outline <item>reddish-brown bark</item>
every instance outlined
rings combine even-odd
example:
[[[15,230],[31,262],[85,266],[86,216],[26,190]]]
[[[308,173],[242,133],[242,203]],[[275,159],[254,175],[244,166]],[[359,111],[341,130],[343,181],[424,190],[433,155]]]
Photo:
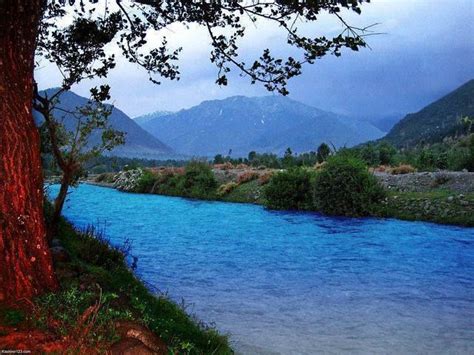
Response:
[[[29,298],[58,286],[53,272],[51,256],[48,248],[43,213],[43,184],[38,131],[35,126],[32,113],[33,77],[35,44],[39,21],[41,16],[43,4],[43,0],[2,0],[0,4],[0,177],[0,302],[12,302],[24,297]]]

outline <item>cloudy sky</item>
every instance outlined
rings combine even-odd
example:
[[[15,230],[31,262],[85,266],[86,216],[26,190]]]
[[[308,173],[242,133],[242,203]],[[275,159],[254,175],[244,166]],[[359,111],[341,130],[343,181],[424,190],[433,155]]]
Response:
[[[376,23],[380,24],[375,29],[383,34],[367,38],[371,49],[365,49],[360,52],[346,52],[339,58],[328,56],[305,68],[303,75],[291,81],[289,87],[291,98],[322,109],[364,118],[414,112],[469,80],[474,78],[474,0],[372,0],[372,3],[363,6],[362,15],[345,13],[346,20],[352,24],[362,27]],[[209,61],[209,39],[204,29],[196,28],[187,29],[177,25],[164,31],[171,44],[183,47],[180,62],[181,78],[179,82],[165,82],[158,86],[149,82],[143,70],[121,60],[107,80],[112,87],[113,104],[132,117],[160,110],[175,111],[196,105],[205,100],[219,99],[235,95],[259,96],[270,94],[259,85],[250,85],[248,79],[239,77],[235,70],[227,87],[215,86],[216,68]],[[257,58],[262,50],[268,47],[282,54],[295,54],[286,44],[283,31],[267,23],[261,23],[256,26],[249,26],[248,35],[240,45],[240,52],[245,59]],[[309,34],[315,35],[340,32],[340,25],[331,15],[321,17],[316,23],[299,25]],[[57,86],[60,78],[54,67],[44,64],[36,72],[36,77],[42,88]],[[79,94],[87,95],[91,83],[85,83],[72,89]]]

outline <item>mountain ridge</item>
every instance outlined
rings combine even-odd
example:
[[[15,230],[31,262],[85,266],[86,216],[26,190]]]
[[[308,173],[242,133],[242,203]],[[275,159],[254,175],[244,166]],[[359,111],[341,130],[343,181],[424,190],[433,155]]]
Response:
[[[393,127],[383,139],[393,144],[398,147],[411,147],[421,142],[432,143],[441,141],[444,137],[455,134],[459,126],[459,119],[464,116],[474,117],[474,79],[472,79],[426,106],[417,112],[408,114]]]
[[[315,150],[321,142],[331,143],[338,147],[346,145],[351,146],[365,141],[382,137],[384,133],[367,122],[355,121],[351,118],[324,111],[289,98],[275,95],[252,97],[238,95],[219,100],[207,100],[191,108],[181,110],[172,114],[159,116],[143,124],[145,129],[180,153],[191,155],[212,156],[216,154],[226,154],[231,150],[234,156],[246,156],[249,151],[268,152],[282,154],[288,147],[297,152]]]
[[[122,111],[114,106],[107,104],[108,107],[113,107],[109,120],[110,125],[115,129],[125,133],[125,144],[115,147],[111,152],[105,152],[105,155],[111,155],[123,157],[138,158],[163,159],[176,156],[175,152],[168,146],[142,128]],[[60,102],[56,105],[60,109],[64,109],[68,111],[73,111],[78,107],[82,106],[88,102],[88,99],[77,94],[72,91],[66,91],[60,95]],[[72,115],[54,108],[53,114],[56,119],[60,118],[66,129],[70,131],[76,127],[75,119]],[[93,145],[100,142],[100,132],[96,131],[91,134],[89,141],[89,145]],[[42,93],[49,93],[49,96],[58,90],[57,88],[42,90]],[[36,112],[35,117],[37,124],[40,124],[43,120],[40,114]]]

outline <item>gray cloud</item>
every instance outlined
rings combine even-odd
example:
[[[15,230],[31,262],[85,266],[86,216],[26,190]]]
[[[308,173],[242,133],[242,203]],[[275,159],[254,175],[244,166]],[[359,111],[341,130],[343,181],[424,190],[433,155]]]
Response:
[[[347,14],[348,22],[362,26],[378,22],[377,30],[386,33],[369,38],[370,50],[366,49],[358,53],[347,52],[340,58],[326,57],[305,68],[304,74],[290,82],[290,97],[320,108],[358,116],[388,115],[397,112],[405,113],[415,111],[470,79],[474,78],[474,17],[473,2],[469,0],[418,0],[380,1],[364,5],[362,16]],[[159,87],[148,81],[145,73],[135,66],[121,61],[107,80],[111,84],[114,104],[132,117],[157,110],[177,110],[198,104],[202,101],[236,95],[256,96],[269,94],[261,86],[249,84],[248,80],[234,72],[228,87],[215,86],[216,70],[209,61],[209,40],[203,30],[194,28],[190,30],[175,26],[165,33],[172,44],[184,46],[184,50],[180,63],[183,78],[178,82],[165,82]],[[241,53],[245,59],[260,55],[262,49],[268,46],[287,56],[292,50],[281,46],[284,41],[283,33],[279,29],[263,23],[257,28],[250,28],[245,41],[241,43]],[[337,32],[340,28],[329,16],[322,16],[318,23],[301,25],[305,32],[312,34]],[[46,66],[35,74],[42,88],[59,85],[59,78],[54,68]],[[86,94],[92,83],[85,83],[73,89],[80,94]]]

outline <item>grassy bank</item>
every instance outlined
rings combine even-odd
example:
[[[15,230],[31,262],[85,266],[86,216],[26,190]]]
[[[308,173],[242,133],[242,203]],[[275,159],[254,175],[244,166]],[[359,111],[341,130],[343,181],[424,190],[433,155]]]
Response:
[[[447,190],[435,190],[428,192],[389,192],[386,200],[380,208],[379,212],[374,214],[375,217],[390,218],[413,221],[424,221],[442,224],[455,225],[470,227],[474,227],[474,193],[462,194],[457,193]],[[231,193],[219,199],[226,202],[253,203],[264,205],[263,189],[255,181],[237,186]]]
[[[434,190],[429,192],[391,192],[389,195],[383,211],[385,216],[406,220],[416,220],[433,222],[443,224],[449,224],[474,227],[474,193],[465,194],[461,194],[446,190]]]
[[[427,175],[422,173],[407,182],[399,178],[400,186],[391,186],[393,182],[389,183],[384,191],[380,191],[374,178],[368,175],[364,166],[354,161],[352,167],[345,161],[341,164],[335,164],[335,172],[324,174],[313,169],[281,170],[240,168],[228,169],[212,169],[205,164],[193,164],[192,169],[184,168],[176,168],[145,172],[134,184],[125,178],[123,186],[132,188],[121,188],[125,191],[158,194],[230,202],[262,204],[269,208],[292,209],[300,209],[318,211],[328,210],[328,213],[350,216],[372,216],[424,221],[465,226],[474,226],[474,193],[463,194],[449,189],[448,184],[434,184],[427,180]],[[423,192],[395,192],[399,190],[404,190],[414,185],[419,187],[424,184]],[[113,181],[114,177],[110,173],[98,177],[100,181]],[[315,189],[316,185],[325,187],[322,191]],[[269,190],[274,200],[268,201]],[[354,183],[355,176],[359,176],[358,182]],[[453,185],[458,184],[457,180],[453,180]],[[319,182],[314,181],[319,174]]]
[[[55,351],[104,352],[110,349],[121,337],[116,325],[124,321],[146,327],[165,344],[169,353],[216,354],[232,354],[227,338],[189,316],[182,308],[164,296],[156,296],[134,275],[125,262],[127,247],[119,249],[113,248],[102,238],[97,238],[91,231],[77,232],[70,224],[63,220],[60,225],[57,243],[64,249],[64,255],[55,261],[56,273],[60,282],[60,290],[55,293],[47,294],[17,309],[0,309],[0,344],[7,344],[7,339],[12,339],[22,331],[32,334],[41,334],[42,344],[37,344],[40,351],[50,350]],[[44,339],[48,339],[48,345],[44,345]]]

